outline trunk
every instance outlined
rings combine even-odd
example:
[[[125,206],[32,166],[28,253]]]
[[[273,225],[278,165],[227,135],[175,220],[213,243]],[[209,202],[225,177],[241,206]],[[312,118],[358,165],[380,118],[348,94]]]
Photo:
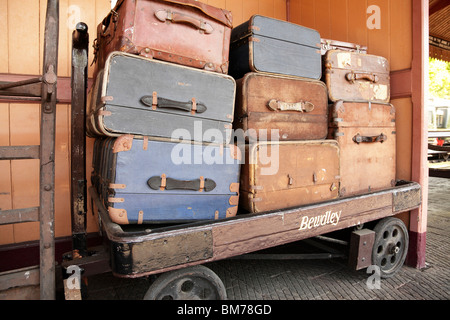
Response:
[[[247,145],[245,151],[246,159],[241,171],[240,207],[254,213],[289,208],[333,199],[338,197],[340,173],[339,164],[339,148],[337,142],[333,140],[312,140],[310,141],[288,141],[276,143],[263,142]]]
[[[324,74],[325,80],[328,90],[330,100],[335,102],[339,100],[350,101],[366,101],[386,103],[390,101],[390,87],[389,64],[387,59],[382,57],[354,52],[337,50],[331,50],[326,53],[324,65],[325,69]]]
[[[199,220],[224,219],[236,215],[238,202],[240,159],[240,150],[233,145],[223,146],[168,142],[137,138],[130,135],[124,135],[118,138],[106,138],[96,145],[93,166],[95,171],[93,185],[101,197],[113,221],[120,224],[172,223]]]
[[[248,72],[260,72],[289,75],[316,79],[320,79],[321,73],[320,34],[315,30],[291,23],[263,16],[255,15],[248,21],[233,29],[231,34],[230,57],[230,63],[229,74],[238,79],[242,77]]]
[[[369,192],[376,190],[388,188],[395,185],[396,171],[396,143],[395,120],[395,108],[389,104],[342,102],[336,102],[330,112],[330,137],[338,141],[340,148],[341,185],[340,190],[341,196],[346,196]]]
[[[225,75],[154,60],[150,60],[132,55],[116,52],[111,54],[106,64],[104,72],[100,73],[93,88],[90,92],[87,130],[90,136],[118,136],[122,134],[129,134],[205,142],[226,143],[230,138],[234,108],[235,90],[235,82],[232,77]]]
[[[192,0],[119,0],[114,8],[97,27],[97,38],[94,43],[96,67],[95,74],[103,69],[108,55],[114,51],[121,51],[167,61],[226,74],[228,69],[228,61],[230,37],[232,25],[232,17],[231,12]]]
[[[366,54],[367,52],[367,48],[366,46],[362,46],[358,44],[340,41],[321,38],[321,53],[323,57],[329,50],[334,50],[349,51]]]
[[[249,73],[237,82],[236,114],[234,124],[234,129],[243,129],[247,137],[252,140],[260,139],[275,140],[304,140],[325,139],[328,131],[328,101],[326,87],[321,81],[255,73]]]

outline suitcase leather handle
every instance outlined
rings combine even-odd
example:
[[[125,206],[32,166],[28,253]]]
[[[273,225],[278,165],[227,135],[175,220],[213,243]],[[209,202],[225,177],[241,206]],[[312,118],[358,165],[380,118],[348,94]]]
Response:
[[[314,110],[315,106],[310,102],[306,101],[302,101],[294,103],[290,103],[277,100],[273,99],[271,100],[270,100],[267,106],[273,111],[293,111],[306,112],[310,112]]]
[[[374,83],[378,82],[379,78],[376,74],[370,73],[364,73],[353,72],[353,71],[346,74],[346,80],[353,83],[357,80],[364,80],[369,81]]]
[[[387,140],[387,136],[383,134],[383,133],[377,136],[361,136],[359,133],[353,137],[353,141],[358,144],[363,143],[374,143],[378,142],[382,143],[386,141]]]
[[[294,102],[295,103],[281,101],[273,99],[272,98],[267,105],[268,108],[273,111],[291,111],[306,112],[310,112],[314,110],[314,104],[308,101],[304,101]]]
[[[155,12],[155,15],[157,19],[163,22],[170,21],[176,23],[183,23],[188,24],[196,28],[201,32],[208,34],[213,33],[214,29],[210,24],[206,22],[201,19],[197,19],[188,15],[180,13],[162,9]]]
[[[155,99],[155,95],[150,96],[144,96],[140,99],[143,104],[147,106],[155,108],[155,107],[162,108],[168,108],[177,109],[193,113],[201,113],[206,112],[207,108],[204,104],[196,102],[195,97],[190,101],[186,102],[182,102],[159,97]]]
[[[189,190],[202,192],[203,191],[207,192],[211,191],[215,189],[216,185],[215,181],[201,177],[199,179],[189,180],[179,180],[171,178],[167,178],[165,174],[159,176],[154,176],[149,179],[147,183],[150,188],[154,190]]]

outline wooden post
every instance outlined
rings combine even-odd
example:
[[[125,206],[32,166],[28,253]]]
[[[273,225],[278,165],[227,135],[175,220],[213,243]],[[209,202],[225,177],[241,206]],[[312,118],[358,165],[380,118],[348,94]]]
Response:
[[[418,268],[425,268],[425,251],[426,237],[428,193],[427,138],[428,140],[426,105],[429,48],[428,44],[429,22],[429,4],[428,0],[412,0],[412,29],[413,41],[412,74],[411,82],[412,90],[412,160],[412,180],[420,183],[422,187],[422,206],[412,211],[410,215],[410,243],[407,261],[408,265]]]
[[[56,117],[56,91],[59,26],[59,0],[48,0],[46,17],[43,70],[42,100],[41,107],[41,124],[40,135],[41,139],[40,162],[40,270],[40,281],[41,287],[40,298],[43,300],[55,300],[55,258],[54,235],[54,217],[55,205],[54,207],[55,171],[54,165],[55,159],[55,139]]]

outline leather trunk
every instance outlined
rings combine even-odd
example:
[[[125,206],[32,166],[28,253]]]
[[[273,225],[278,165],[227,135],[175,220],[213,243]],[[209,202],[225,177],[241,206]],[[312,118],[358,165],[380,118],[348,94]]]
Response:
[[[94,43],[96,67],[94,77],[103,67],[110,52],[121,51],[176,63],[226,74],[228,70],[228,60],[232,18],[231,12],[193,0],[119,0],[114,8],[97,27],[97,38]]]
[[[229,74],[238,79],[242,77],[249,72],[263,72],[267,73],[288,75],[316,79],[320,79],[322,71],[321,66],[320,41],[320,35],[316,30],[310,29],[296,24],[259,15],[254,15],[247,21],[233,29],[231,35]]]
[[[396,145],[395,108],[390,104],[347,102],[338,101],[331,107],[329,137],[337,140],[340,147],[340,157],[341,179],[340,192],[341,196],[346,196],[364,193],[389,188],[395,185],[396,173]]]
[[[328,131],[328,105],[327,90],[325,84],[321,81],[303,78],[271,75],[251,72],[237,81],[234,129],[242,129],[247,137],[251,140],[256,140],[260,138],[264,140],[303,140],[326,139]]]
[[[324,80],[328,89],[329,99],[334,102],[339,100],[350,101],[366,101],[386,103],[390,102],[390,86],[389,63],[387,59],[383,57],[355,52],[339,50],[330,50],[326,52],[324,59]]]
[[[104,71],[100,72],[88,95],[87,126],[87,134],[92,137],[101,136],[118,136],[122,134],[129,134],[204,142],[225,143],[230,140],[235,100],[235,81],[231,76],[197,69],[156,60],[151,60],[134,55],[114,51],[108,58]]]
[[[221,146],[192,143],[178,143],[140,138],[130,135],[123,135],[117,138],[105,138],[96,151],[100,156],[96,161],[96,169],[101,178],[97,180],[96,188],[99,192],[113,222],[120,224],[176,223],[203,220],[225,219],[236,215],[238,206],[240,162],[241,158],[240,150],[233,145]]]
[[[245,145],[246,160],[241,169],[240,188],[240,207],[250,212],[255,213],[282,209],[316,203],[336,198],[338,194],[340,177],[339,158],[339,146],[335,140],[311,140],[305,141],[261,142]]]

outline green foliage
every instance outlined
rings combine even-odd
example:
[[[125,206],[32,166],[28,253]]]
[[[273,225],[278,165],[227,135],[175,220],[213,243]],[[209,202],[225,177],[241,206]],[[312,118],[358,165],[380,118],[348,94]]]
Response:
[[[433,58],[429,58],[429,92],[432,97],[450,99],[450,63],[440,60]]]

